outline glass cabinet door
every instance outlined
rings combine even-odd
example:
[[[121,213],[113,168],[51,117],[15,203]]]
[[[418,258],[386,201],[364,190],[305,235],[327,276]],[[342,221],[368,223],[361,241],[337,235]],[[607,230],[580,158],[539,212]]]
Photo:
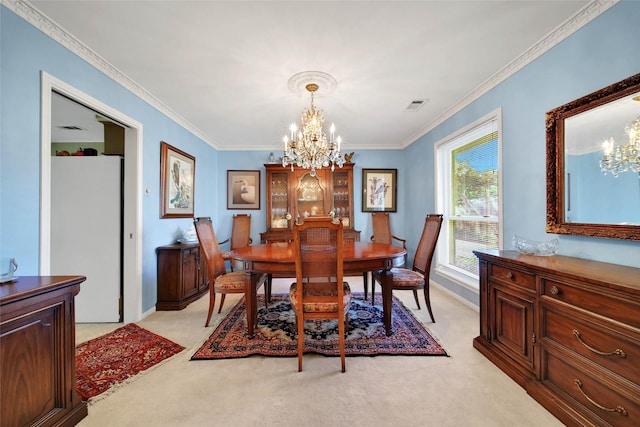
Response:
[[[351,218],[350,203],[349,174],[345,171],[340,171],[336,170],[333,174],[333,191],[332,195],[333,199],[333,209],[336,218],[341,219],[345,228],[349,228],[351,225],[350,216]]]
[[[296,189],[296,214],[303,219],[310,216],[327,215],[330,213],[325,211],[325,189],[323,183],[320,179],[320,174],[314,177],[309,174],[311,173],[304,173],[298,180],[298,186]]]
[[[286,172],[275,172],[271,174],[271,185],[270,204],[271,210],[270,214],[271,220],[271,229],[287,229],[289,226],[289,222],[286,216],[290,214],[289,209],[289,203],[288,184],[289,174]]]

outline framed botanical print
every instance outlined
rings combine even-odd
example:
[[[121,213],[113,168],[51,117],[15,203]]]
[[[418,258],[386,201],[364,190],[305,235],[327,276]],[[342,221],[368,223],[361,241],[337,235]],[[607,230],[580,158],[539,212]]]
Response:
[[[227,209],[260,210],[260,170],[227,170]]]
[[[194,193],[195,171],[195,158],[163,141],[161,143],[160,200],[161,206],[160,210],[161,214],[161,218],[191,218],[194,214]]]
[[[363,191],[362,202],[362,212],[368,212],[380,211],[389,212],[397,212],[397,169],[362,169],[362,187]]]

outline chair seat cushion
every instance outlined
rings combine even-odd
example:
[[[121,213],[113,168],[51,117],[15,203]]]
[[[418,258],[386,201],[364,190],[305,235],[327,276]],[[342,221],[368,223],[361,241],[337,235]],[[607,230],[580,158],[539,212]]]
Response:
[[[386,274],[391,276],[394,288],[400,288],[404,287],[411,288],[415,287],[424,286],[425,281],[424,276],[420,273],[410,269],[404,268],[391,268]],[[375,274],[377,277],[381,274],[377,272]]]
[[[334,313],[338,311],[338,303],[333,301],[331,302],[315,302],[307,302],[303,304],[303,311],[306,313]],[[343,281],[343,287],[344,293],[343,300],[345,313],[349,311],[351,300],[351,291],[348,283]],[[292,306],[296,311],[299,305],[297,293],[297,283],[293,282],[290,288],[290,298]],[[332,295],[326,295],[331,297]],[[333,296],[335,296],[334,292]]]
[[[222,252],[222,256],[224,260],[231,260],[232,258],[230,254],[231,254],[231,251],[226,251],[228,252]]]
[[[216,292],[243,292],[245,288],[245,278],[247,277],[248,273],[244,271],[236,271],[224,274],[215,279],[214,284],[214,288]]]

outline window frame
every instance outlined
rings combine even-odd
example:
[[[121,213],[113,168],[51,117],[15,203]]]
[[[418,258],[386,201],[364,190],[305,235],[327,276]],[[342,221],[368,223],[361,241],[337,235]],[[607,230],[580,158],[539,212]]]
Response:
[[[444,215],[441,233],[436,250],[434,267],[437,274],[441,275],[472,290],[479,290],[479,277],[448,262],[451,238],[449,224],[449,220],[455,217],[456,220],[468,220],[497,223],[498,235],[498,249],[502,249],[504,240],[503,227],[503,196],[502,163],[502,109],[498,108],[463,128],[441,139],[434,144],[434,164],[435,199],[436,211]],[[451,211],[451,194],[452,177],[451,156],[454,151],[472,143],[476,138],[465,140],[460,139],[493,120],[496,121],[498,160],[497,168],[498,198],[498,216],[496,222],[494,217],[456,216]]]

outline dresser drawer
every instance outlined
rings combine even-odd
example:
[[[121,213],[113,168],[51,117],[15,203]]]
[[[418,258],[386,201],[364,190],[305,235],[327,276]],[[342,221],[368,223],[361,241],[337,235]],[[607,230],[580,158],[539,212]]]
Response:
[[[502,282],[511,284],[535,291],[536,289],[536,280],[535,275],[516,269],[494,264],[489,264],[489,278],[498,280]]]
[[[587,317],[552,304],[544,304],[542,314],[542,322],[543,328],[541,336],[558,344],[629,380],[634,383],[640,385],[640,333],[623,328],[611,322],[601,321],[593,321]]]
[[[574,409],[592,419],[598,425],[606,425],[628,427],[640,425],[640,404],[637,397],[640,393],[640,389],[636,387],[628,387],[611,376],[597,370],[580,366],[571,362],[571,358],[561,353],[555,354],[543,351],[543,363],[545,375],[543,379],[544,384],[568,402],[574,401],[578,404],[571,404]],[[598,418],[602,422],[597,422]]]
[[[605,293],[605,290],[594,288],[580,286],[567,282],[560,282],[548,279],[542,279],[542,296],[566,303],[598,315],[604,316],[625,324],[640,328],[640,301],[629,296],[625,296],[612,292]]]

